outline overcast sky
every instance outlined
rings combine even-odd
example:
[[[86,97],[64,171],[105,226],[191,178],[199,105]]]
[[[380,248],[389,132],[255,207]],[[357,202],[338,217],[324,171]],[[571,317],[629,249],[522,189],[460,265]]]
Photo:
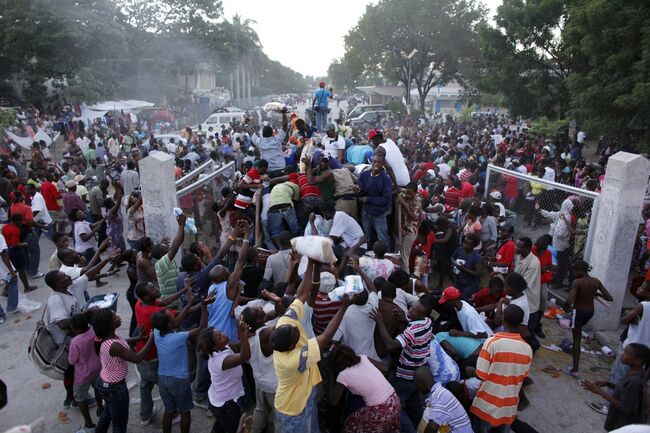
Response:
[[[269,57],[305,75],[324,76],[331,61],[342,56],[345,52],[343,39],[349,30],[354,27],[364,12],[367,4],[377,2],[377,0],[330,0],[326,2],[314,0],[222,0],[226,17],[231,18],[235,13],[257,22],[252,26],[257,32],[263,45],[264,50]],[[497,6],[501,4],[501,0],[482,0],[491,10],[490,17],[494,14]]]

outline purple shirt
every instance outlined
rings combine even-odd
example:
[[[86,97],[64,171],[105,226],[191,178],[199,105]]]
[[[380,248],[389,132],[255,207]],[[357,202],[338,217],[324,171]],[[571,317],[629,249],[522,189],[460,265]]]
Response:
[[[86,206],[82,199],[76,192],[72,192],[68,191],[62,195],[64,213],[65,212],[67,216],[73,209],[79,209],[85,211]]]
[[[94,331],[91,326],[85,333],[73,337],[70,343],[68,360],[71,365],[74,365],[74,384],[78,385],[88,383],[98,378],[101,368],[99,357],[95,351],[94,343],[95,335]]]

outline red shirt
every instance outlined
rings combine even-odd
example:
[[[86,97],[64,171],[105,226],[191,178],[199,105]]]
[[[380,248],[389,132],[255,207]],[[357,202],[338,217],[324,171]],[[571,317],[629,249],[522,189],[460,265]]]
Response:
[[[313,309],[313,317],[314,333],[318,335],[322,334],[329,323],[336,314],[342,303],[341,301],[334,301],[330,300],[329,296],[319,292],[316,297]]]
[[[498,251],[495,258],[499,264],[507,264],[511,272],[514,268],[514,260],[516,248],[515,242],[511,239],[504,243]]]
[[[29,206],[24,203],[15,203],[10,206],[10,215],[19,214],[23,216],[23,224],[28,225],[33,222],[33,213],[30,206]]]
[[[475,192],[475,189],[471,183],[467,182],[462,182],[461,191],[461,197],[464,198],[472,198]]]
[[[297,178],[297,181],[300,188],[301,198],[312,196],[321,196],[322,193],[319,187],[315,185],[309,183],[306,174],[300,173]]]
[[[461,191],[454,187],[452,187],[445,191],[443,195],[445,199],[445,205],[451,208],[455,209],[459,208],[461,196]]]
[[[478,291],[474,296],[474,307],[481,307],[497,303],[498,301],[506,296],[505,290],[503,290],[496,296],[490,295],[490,289],[487,287]]]
[[[41,194],[43,195],[48,211],[59,211],[62,209],[56,201],[62,198],[62,197],[54,184],[48,181],[43,181],[41,185]]]
[[[519,194],[519,190],[518,179],[512,176],[505,175],[505,196],[512,199],[517,198]]]
[[[168,310],[174,317],[177,313],[173,310],[169,310],[165,307],[159,306],[157,300],[156,305],[149,305],[145,304],[139,299],[136,304],[135,308],[136,320],[137,324],[143,328],[143,335],[147,336],[152,332],[153,328],[151,321],[151,318],[157,311]],[[157,351],[155,345],[154,346],[145,357],[144,360],[148,360],[157,359]],[[146,345],[146,340],[139,340],[135,346],[136,352],[142,349]]]
[[[8,247],[14,247],[18,246],[21,242],[21,228],[11,223],[3,226],[1,231],[3,236],[4,237]]]
[[[542,284],[549,283],[553,280],[553,271],[546,271],[547,267],[552,267],[552,254],[550,250],[546,249],[540,256],[537,252],[535,244],[531,250],[533,254],[538,257],[540,263],[541,273],[541,277],[540,281]]]

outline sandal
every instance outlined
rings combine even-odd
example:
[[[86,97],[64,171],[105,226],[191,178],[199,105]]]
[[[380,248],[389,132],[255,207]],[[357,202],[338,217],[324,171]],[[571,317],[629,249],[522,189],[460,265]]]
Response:
[[[542,369],[543,372],[549,374],[551,377],[556,378],[560,376],[562,371],[561,369],[553,365],[549,364]]]
[[[592,402],[587,405],[593,410],[601,414],[606,415],[608,414],[608,408],[606,404],[594,402]]]

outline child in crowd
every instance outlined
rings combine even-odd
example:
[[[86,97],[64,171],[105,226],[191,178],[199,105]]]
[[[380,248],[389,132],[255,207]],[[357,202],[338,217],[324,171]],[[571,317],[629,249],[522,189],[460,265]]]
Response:
[[[504,280],[500,275],[489,277],[488,286],[478,291],[473,297],[473,305],[479,313],[484,312],[488,322],[491,322],[494,315],[497,302],[506,296],[506,292],[504,289],[505,285]]]
[[[482,268],[482,258],[475,248],[480,242],[478,235],[472,233],[465,236],[462,247],[458,248],[452,256],[453,272],[455,276],[455,283],[457,288],[461,291],[463,299],[469,299],[478,289],[478,278],[480,277]]]
[[[599,395],[609,402],[609,408],[604,427],[608,432],[630,424],[642,424],[646,422],[645,415],[647,390],[648,370],[650,366],[650,347],[637,343],[631,343],[625,347],[620,361],[629,367],[629,373],[617,384],[601,381],[596,382],[586,381],[581,381],[582,387],[586,390]],[[610,396],[602,387],[614,388],[614,393]]]
[[[573,274],[575,278],[572,284],[566,304],[566,311],[572,311],[571,325],[573,338],[573,364],[572,368],[566,368],[565,372],[570,375],[576,375],[579,371],[579,365],[582,333],[582,329],[594,315],[594,299],[599,296],[608,301],[613,301],[611,294],[607,291],[599,280],[587,274],[591,269],[588,263],[582,260],[578,260],[572,264]]]
[[[89,432],[96,427],[90,415],[89,408],[96,401],[97,406],[97,416],[100,416],[103,410],[101,397],[96,386],[96,381],[99,377],[101,366],[99,358],[94,349],[95,334],[93,328],[89,326],[88,319],[86,314],[77,314],[71,317],[69,324],[74,336],[70,342],[68,360],[69,364],[74,366],[74,373],[73,396],[78,405],[84,419],[85,424],[77,433]],[[88,392],[92,386],[96,400],[89,399],[88,398]]]

